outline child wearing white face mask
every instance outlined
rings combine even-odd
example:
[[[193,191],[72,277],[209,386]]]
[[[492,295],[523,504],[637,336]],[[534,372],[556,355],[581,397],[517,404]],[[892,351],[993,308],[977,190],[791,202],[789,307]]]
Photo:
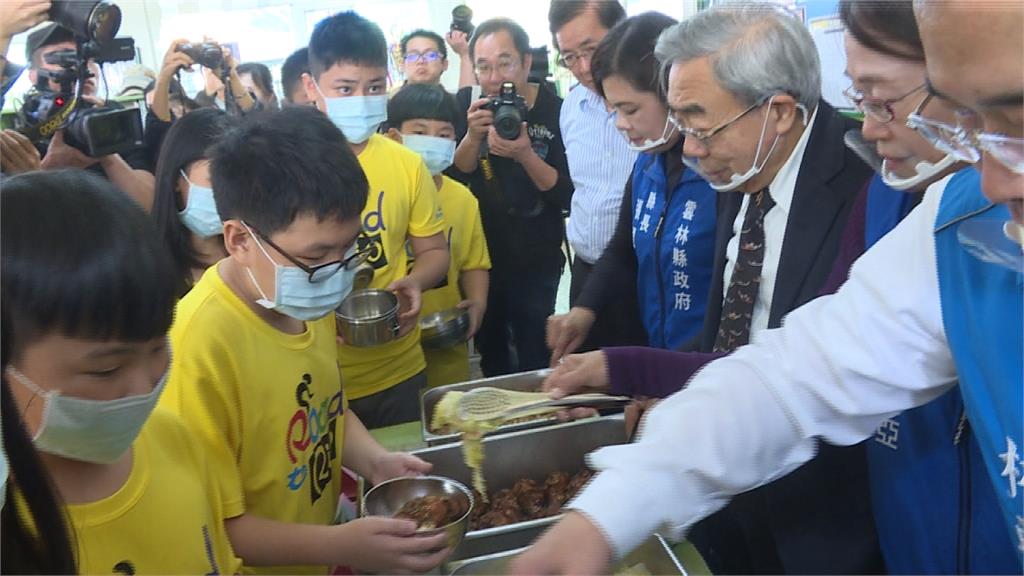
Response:
[[[445,217],[446,233],[450,254],[449,272],[438,287],[424,292],[421,315],[425,316],[445,309],[458,308],[468,310],[470,318],[467,340],[473,337],[480,325],[486,310],[489,279],[490,260],[477,200],[465,186],[442,174],[452,163],[455,150],[455,123],[459,113],[453,97],[439,85],[425,84],[408,84],[392,96],[388,106],[389,128],[386,135],[421,155],[438,188],[438,200]],[[465,381],[470,378],[467,344],[462,343],[448,348],[423,348],[427,366],[427,383],[430,387]]]
[[[176,298],[173,266],[165,247],[145,213],[124,194],[105,181],[80,171],[33,173],[6,180],[3,191],[2,238],[3,379],[5,440],[29,436],[62,501],[79,573],[238,573],[242,565],[232,550],[224,525],[224,502],[205,454],[177,416],[155,408],[167,377],[169,355],[166,334],[171,322]],[[49,541],[55,529],[42,523],[34,486],[19,486],[19,478],[11,478],[12,496],[6,503],[40,530],[43,543],[27,542],[14,549],[4,535],[4,573],[23,572],[10,558],[31,558],[35,550],[59,550],[63,540]]]

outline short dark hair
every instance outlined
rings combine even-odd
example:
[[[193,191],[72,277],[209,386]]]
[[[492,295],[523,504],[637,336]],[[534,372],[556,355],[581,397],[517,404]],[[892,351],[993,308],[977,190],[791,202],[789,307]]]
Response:
[[[184,208],[177,186],[180,173],[195,161],[207,158],[209,148],[220,140],[237,122],[237,118],[215,108],[202,108],[184,116],[173,123],[162,144],[155,172],[155,194],[152,214],[159,233],[169,247],[179,278],[180,291],[184,293],[191,284],[191,270],[203,265],[193,246],[192,240],[193,234],[181,221],[179,214]]]
[[[387,42],[379,26],[353,11],[345,11],[323,19],[315,27],[309,43],[309,64],[312,76],[316,79],[325,71],[338,63],[345,62],[362,66],[386,68],[388,63]]]
[[[661,32],[676,23],[674,19],[661,13],[652,11],[628,18],[615,25],[599,44],[591,60],[591,72],[596,89],[601,96],[605,97],[603,85],[604,80],[615,75],[623,76],[636,90],[657,93],[664,102],[666,96],[660,85],[660,64],[654,54],[655,45]]]
[[[265,93],[270,95],[272,99],[271,107],[278,107],[276,94],[274,90],[273,76],[269,68],[264,64],[257,62],[249,62],[238,65],[236,70],[239,75],[244,74],[250,74],[255,84]]]
[[[516,22],[507,18],[494,18],[484,22],[477,26],[470,40],[468,46],[471,59],[475,60],[475,47],[477,42],[481,37],[503,31],[507,32],[511,37],[514,43],[516,49],[520,54],[522,60],[531,53],[529,37],[525,30]]]
[[[308,47],[304,47],[297,50],[287,57],[281,68],[281,82],[285,100],[292,103],[291,95],[295,88],[296,83],[300,82],[301,78],[304,73],[310,73]]]
[[[321,112],[311,107],[288,107],[278,111],[264,111],[247,116],[241,126],[227,134],[210,152],[212,181],[218,212],[222,220],[240,219],[270,236],[286,228],[300,215],[312,214],[322,221],[332,217],[342,221],[358,216],[366,203],[369,186],[365,175],[342,132]]]
[[[447,59],[448,55],[444,39],[438,33],[424,29],[418,29],[405,35],[400,41],[400,48],[403,59],[407,54],[407,44],[411,39],[419,37],[426,38],[433,41],[437,46],[437,51],[441,54],[442,58]]]
[[[897,58],[919,62],[925,62],[925,53],[914,14],[912,0],[841,0],[839,4],[839,16],[847,30],[859,43],[872,50]]]
[[[619,22],[626,18],[626,12],[618,0],[552,0],[550,6],[548,15],[549,27],[552,37],[553,46],[560,51],[556,35],[560,29],[579,16],[589,10],[593,10],[602,26],[609,30]]]
[[[410,120],[421,119],[444,121],[455,125],[460,115],[459,110],[454,98],[441,85],[423,84],[407,84],[392,96],[388,104],[388,126],[400,131],[403,123]]]
[[[170,328],[178,296],[176,274],[167,247],[158,234],[153,222],[141,207],[109,181],[78,169],[28,173],[5,180],[1,194],[3,208],[0,220],[3,274],[0,283],[3,348],[11,355],[4,363],[19,355],[27,345],[50,334],[59,334],[69,338],[142,342],[165,335]]]

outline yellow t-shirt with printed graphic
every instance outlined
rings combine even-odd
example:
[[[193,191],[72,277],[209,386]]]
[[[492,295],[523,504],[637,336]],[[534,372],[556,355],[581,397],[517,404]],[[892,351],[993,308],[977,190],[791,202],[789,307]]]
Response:
[[[158,408],[150,416],[133,445],[132,469],[125,484],[112,495],[99,501],[65,506],[72,529],[79,574],[236,574],[241,572],[241,561],[234,554],[224,526],[223,502],[210,460],[177,416]]]
[[[172,369],[160,404],[182,415],[185,422],[203,441],[222,486],[228,519],[245,513],[289,523],[328,525],[333,522],[341,489],[340,473],[346,403],[342,393],[337,363],[336,330],[333,315],[307,323],[304,334],[285,334],[266,323],[229,288],[214,265],[179,303],[171,331]],[[245,568],[250,573],[326,573],[326,566]]]
[[[359,240],[359,249],[370,251],[369,263],[374,267],[374,276],[370,287],[382,289],[407,274],[408,258],[405,247],[408,236],[427,237],[444,231],[444,223],[437,201],[437,191],[428,170],[418,155],[384,136],[375,133],[358,157],[369,182],[369,196],[362,214],[363,235]],[[421,372],[426,366],[420,343],[419,326],[400,339],[380,346],[368,347],[338,346],[338,355],[346,396],[350,399],[359,399],[385,390]]]
[[[474,270],[489,270],[491,265],[477,200],[465,186],[446,176],[442,176],[442,185],[438,192],[438,199],[445,218],[446,236],[451,256],[448,274],[439,287],[427,291],[423,294],[422,313],[424,315],[457,306],[464,299],[460,287],[459,280],[460,272]],[[463,343],[449,348],[441,349],[423,349],[426,358],[428,386],[434,386],[467,381],[470,376],[467,345]]]

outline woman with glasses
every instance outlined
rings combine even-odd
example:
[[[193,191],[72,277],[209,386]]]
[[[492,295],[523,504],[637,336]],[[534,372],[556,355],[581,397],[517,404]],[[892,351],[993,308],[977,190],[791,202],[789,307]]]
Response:
[[[155,174],[156,183],[153,213],[159,232],[170,248],[180,283],[179,292],[183,294],[200,278],[205,270],[227,255],[222,234],[222,224],[213,195],[207,149],[222,138],[235,123],[235,119],[219,109],[203,108],[179,118],[169,130],[162,146]]]
[[[670,18],[654,11],[627,19],[611,29],[592,55],[591,68],[596,89],[616,114],[616,126],[627,140],[630,149],[641,152],[627,183],[616,232],[584,286],[576,305],[566,314],[552,317],[548,324],[548,342],[554,363],[578,348],[586,338],[598,315],[632,298],[637,300],[650,347],[677,349],[701,332],[713,267],[717,206],[716,192],[692,170],[687,170],[682,161],[683,137],[672,121],[663,92],[658,88],[659,65],[652,52],[659,33],[675,22]]]

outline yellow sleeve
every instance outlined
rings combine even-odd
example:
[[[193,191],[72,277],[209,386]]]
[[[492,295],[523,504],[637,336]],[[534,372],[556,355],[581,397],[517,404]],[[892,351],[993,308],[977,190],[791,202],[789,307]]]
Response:
[[[445,226],[438,199],[437,190],[432,177],[421,159],[417,159],[415,168],[411,174],[411,202],[407,235],[417,237],[428,237],[444,231]]]
[[[467,213],[467,220],[471,222],[468,237],[468,241],[464,257],[460,263],[460,270],[488,270],[492,267],[479,209],[479,204],[475,197],[470,196],[471,204]]]
[[[245,512],[244,491],[238,467],[242,442],[241,416],[237,377],[233,372],[233,363],[229,353],[221,343],[207,337],[210,331],[199,322],[186,322],[182,325],[175,324],[170,332],[173,354],[172,367],[162,404],[178,414],[193,433],[202,441],[213,476],[218,479],[225,518],[233,518]]]

